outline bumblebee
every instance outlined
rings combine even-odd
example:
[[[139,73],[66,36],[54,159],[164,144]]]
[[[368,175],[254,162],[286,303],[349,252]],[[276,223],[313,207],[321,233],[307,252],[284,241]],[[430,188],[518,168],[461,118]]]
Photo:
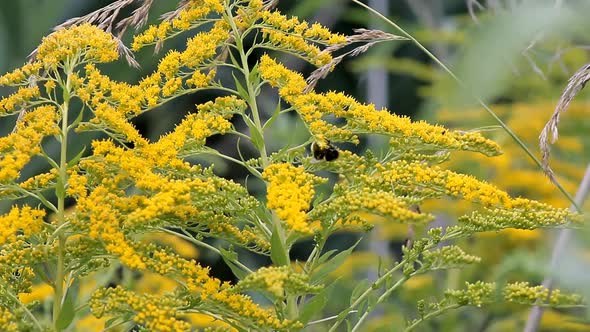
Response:
[[[322,143],[313,142],[311,146],[311,150],[314,158],[319,161],[321,160],[332,161],[339,157],[339,152],[336,147],[335,147],[329,142],[331,141],[327,141]]]

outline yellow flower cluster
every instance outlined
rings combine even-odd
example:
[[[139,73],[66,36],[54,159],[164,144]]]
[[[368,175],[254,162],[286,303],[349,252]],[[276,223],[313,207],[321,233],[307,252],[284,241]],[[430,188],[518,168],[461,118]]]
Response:
[[[249,0],[247,6],[239,6],[236,11],[236,15],[233,19],[236,25],[240,31],[243,31],[253,27],[263,11],[263,4],[262,0]]]
[[[22,236],[27,237],[40,231],[44,224],[42,219],[45,215],[45,211],[36,209],[26,206],[21,208],[13,207],[8,214],[0,216],[0,246],[8,242],[14,242],[18,235],[22,233]]]
[[[9,73],[0,76],[0,86],[14,85],[18,85],[27,84],[29,77],[33,76],[37,76],[43,65],[38,61],[33,61],[22,66]]]
[[[221,0],[190,0],[187,4],[178,14],[174,19],[164,21],[158,25],[152,25],[141,34],[134,37],[132,48],[136,51],[145,46],[164,41],[164,40],[181,32],[195,28],[207,22],[207,16],[213,13],[222,13],[224,8]]]
[[[147,294],[139,295],[120,287],[97,290],[93,295],[89,303],[90,308],[94,315],[100,318],[114,313],[118,314],[130,311],[134,314],[133,320],[151,331],[169,332],[186,331],[190,331],[190,325],[187,321],[180,320],[178,312],[180,308],[187,305],[187,303],[172,296],[156,296]]]
[[[137,208],[129,213],[123,225],[125,227],[129,227],[146,226],[153,222],[159,222],[159,218],[166,216],[173,216],[182,220],[190,220],[196,218],[198,214],[197,208],[191,205],[191,194],[202,191],[206,194],[214,191],[213,186],[201,180],[196,179],[189,183],[186,181],[180,181],[174,180],[170,182],[170,187],[166,189],[162,189],[151,197],[137,196]],[[211,189],[202,190],[207,187]]]
[[[296,17],[287,18],[286,16],[277,11],[262,11],[260,15],[264,24],[269,26],[277,30],[293,35],[327,45],[331,45],[345,43],[347,40],[344,35],[333,33],[328,29],[324,27],[319,23],[315,23],[310,26],[306,21],[301,21]]]
[[[202,301],[213,301],[213,305],[221,305],[230,312],[227,318],[229,321],[236,314],[253,321],[258,328],[265,327],[271,327],[277,329],[281,329],[297,324],[286,320],[280,321],[271,310],[261,308],[257,305],[247,296],[235,293],[236,290],[230,287],[228,283],[223,283],[218,279],[210,277],[208,268],[203,268],[193,260],[187,260],[175,255],[160,249],[154,249],[150,246],[147,250],[150,252],[151,259],[146,260],[147,268],[161,275],[178,274],[184,279],[186,286],[190,292],[197,296]]]
[[[294,107],[307,125],[312,135],[335,141],[347,141],[358,143],[357,133],[372,133],[391,136],[390,144],[401,151],[421,149],[429,150],[435,149],[477,151],[487,155],[496,155],[500,153],[500,147],[494,142],[486,139],[479,133],[452,132],[440,126],[431,125],[423,121],[413,122],[407,117],[400,116],[390,113],[385,110],[377,111],[373,105],[365,105],[358,102],[353,98],[342,93],[332,92],[320,94],[311,92],[303,93],[306,86],[305,81],[301,75],[286,68],[265,54],[260,61],[260,71],[263,78],[269,82],[271,86],[279,88],[279,95]],[[338,127],[325,121],[323,118],[331,115],[346,119],[346,126]]]
[[[466,288],[463,290],[449,290],[445,291],[445,298],[453,301],[460,305],[471,305],[475,306],[480,307],[484,304],[492,302],[496,289],[496,283],[487,283],[480,281],[473,283],[465,282]]]
[[[214,301],[223,305],[229,309],[231,313],[240,315],[253,321],[255,323],[249,328],[252,330],[263,328],[269,328],[277,330],[286,330],[290,332],[291,328],[298,329],[302,327],[300,323],[287,320],[286,319],[282,320],[276,317],[274,310],[261,308],[257,305],[246,295],[233,293],[230,288],[225,290],[211,295],[208,297]]]
[[[234,291],[241,291],[258,289],[272,294],[278,298],[284,297],[287,293],[291,294],[302,293],[314,293],[319,291],[324,286],[312,286],[308,284],[309,277],[303,274],[295,273],[291,271],[289,266],[271,267],[263,267],[257,270],[243,279],[234,287]]]
[[[106,76],[101,74],[97,68],[92,64],[88,64],[85,68],[86,72],[86,80],[76,89],[76,93],[83,102],[87,103],[92,107],[95,117],[91,119],[89,124],[83,124],[76,129],[79,130],[85,130],[89,125],[94,125],[101,129],[116,133],[129,142],[133,142],[138,145],[146,145],[147,141],[139,133],[132,124],[128,122],[127,118],[141,113],[147,105],[154,106],[158,101],[157,95],[161,92],[158,85],[155,98],[149,95],[152,90],[147,89],[143,92],[141,84],[138,86],[132,86],[128,84],[113,81]]]
[[[556,190],[555,186],[530,159],[522,154],[522,149],[510,140],[506,140],[504,133],[496,133],[496,139],[505,141],[502,147],[503,155],[493,158],[487,158],[473,154],[460,154],[449,161],[449,168],[458,169],[466,169],[472,165],[486,165],[485,167],[469,168],[470,171],[487,178],[499,187],[555,206],[566,207],[571,204]],[[575,192],[584,173],[585,164],[584,153],[590,146],[590,139],[578,133],[590,130],[588,124],[577,120],[586,117],[590,108],[590,103],[583,101],[577,102],[573,101],[569,106],[566,114],[561,118],[559,128],[559,140],[551,148],[552,156],[550,164],[563,187],[569,192]],[[508,126],[529,146],[538,146],[538,136],[555,108],[555,103],[551,100],[544,101],[493,106],[493,110],[504,119]],[[465,127],[480,127],[488,123],[482,123],[482,113],[475,110],[452,112],[447,109],[437,113],[437,120]],[[457,214],[464,212],[456,210]]]
[[[477,256],[466,254],[459,246],[449,245],[423,252],[422,265],[424,270],[447,269],[460,267],[464,265],[473,264],[481,262],[481,258]]]
[[[216,98],[214,102],[208,102],[204,104],[197,105],[198,112],[194,114],[190,114],[177,126],[173,132],[162,137],[155,145],[156,147],[172,146],[176,151],[185,150],[197,149],[204,146],[206,138],[215,134],[225,134],[233,127],[229,120],[233,114],[243,111],[246,107],[246,103],[242,100],[234,96]]]
[[[14,114],[20,111],[25,108],[26,104],[33,99],[40,96],[40,92],[37,86],[31,87],[20,87],[15,93],[4,98],[0,100],[0,116],[5,116]]]
[[[274,210],[279,218],[284,222],[289,230],[303,234],[309,235],[313,234],[313,229],[308,222],[306,212],[310,208],[310,204],[315,192],[314,185],[322,182],[324,179],[320,178],[308,173],[301,167],[296,167],[290,164],[284,163],[270,165],[265,169],[262,175],[265,180],[269,183],[267,189],[267,207]]]
[[[2,244],[2,255],[0,255],[0,282],[7,288],[15,294],[26,293],[30,293],[35,279],[36,275],[31,266],[46,261],[48,257],[53,257],[53,248],[40,244],[32,244],[25,240],[23,236],[17,236],[15,240],[11,240]],[[41,233],[44,228],[40,227]],[[26,233],[30,234],[33,232],[29,231]],[[38,233],[39,231],[32,229]]]
[[[66,191],[67,196],[78,198],[81,197],[86,197],[87,193],[88,178],[79,173],[78,167],[77,166],[68,170],[68,185]]]
[[[20,172],[23,168],[30,160],[32,156],[41,153],[41,142],[45,136],[58,134],[59,130],[57,124],[57,119],[58,115],[53,106],[40,106],[28,112],[27,112],[17,124],[15,131],[7,136],[0,138],[0,183],[5,183],[11,181],[15,181],[19,176]]]
[[[46,69],[59,67],[61,63],[69,63],[67,64],[90,62],[110,62],[118,59],[118,43],[112,35],[97,27],[89,24],[84,24],[56,31],[43,39],[38,49],[36,59],[41,62]]]
[[[498,189],[494,186],[483,181],[478,180],[471,176],[457,173],[443,169],[437,166],[429,167],[417,162],[397,161],[378,166],[381,169],[379,175],[381,180],[395,186],[395,190],[403,191],[406,187],[411,190],[416,187],[423,187],[426,192],[442,194],[457,198],[462,198],[468,201],[478,202],[485,206],[502,206],[508,208],[512,207],[513,200],[507,193]]]
[[[20,187],[27,190],[41,190],[45,189],[54,184],[56,179],[58,175],[58,169],[53,168],[48,172],[39,174],[32,177],[26,180],[19,184]]]
[[[584,303],[583,299],[580,295],[574,294],[564,294],[561,290],[557,289],[550,290],[541,285],[535,286],[529,286],[529,282],[516,282],[505,285],[504,292],[503,291],[505,299],[509,302],[531,305],[541,303],[553,306],[566,305],[580,305]]]
[[[431,215],[417,213],[409,209],[407,203],[396,197],[393,193],[382,191],[376,188],[365,187],[361,189],[349,188],[343,186],[337,189],[345,192],[334,198],[327,204],[320,204],[316,207],[311,215],[315,218],[326,219],[319,216],[327,217],[333,215],[340,217],[342,223],[359,223],[362,225],[366,223],[361,213],[363,212],[386,217],[391,221],[397,223],[422,224],[434,219]]]
[[[262,28],[262,37],[267,40],[271,44],[272,48],[296,55],[318,67],[328,64],[333,59],[329,52],[322,52],[320,48],[307,42],[303,37],[286,33],[272,29]]]
[[[423,197],[439,197],[444,195],[480,204],[484,207],[483,211],[474,212],[470,217],[461,217],[460,221],[467,223],[466,227],[476,230],[496,230],[510,227],[528,229],[565,224],[569,221],[580,222],[582,217],[565,209],[555,208],[549,205],[536,201],[520,198],[512,198],[507,193],[488,183],[467,175],[459,174],[448,170],[444,170],[437,166],[429,167],[417,162],[409,162],[401,160],[377,166],[380,170],[378,177],[373,179],[373,183],[377,182],[384,186],[393,185],[398,194],[410,193],[415,195],[419,193]]]
[[[139,145],[146,145],[146,141],[140,137],[138,131],[126,120],[166,101],[171,97],[209,86],[214,79],[216,73],[215,69],[208,69],[211,65],[207,62],[215,56],[217,47],[225,41],[228,37],[227,27],[223,21],[218,21],[210,31],[197,34],[187,42],[187,49],[183,52],[171,51],[161,60],[156,72],[143,79],[136,85],[113,81],[108,76],[102,75],[98,69],[92,64],[85,66],[86,76],[76,90],[76,94],[85,102],[91,106],[96,117],[79,129],[96,129],[91,126],[121,134],[126,139]],[[189,68],[186,72],[181,68]],[[190,89],[185,89],[184,84]]]
[[[4,308],[0,308],[0,328],[2,331],[9,332],[19,332],[19,328],[17,323],[17,319],[13,313],[13,309]]]
[[[217,21],[209,31],[199,33],[194,37],[190,38],[187,42],[186,50],[180,55],[180,60],[183,65],[191,69],[203,66],[207,60],[211,59],[215,56],[217,48],[222,45],[229,37],[229,25],[224,21]]]
[[[262,21],[263,28],[261,30],[264,39],[268,40],[272,48],[296,55],[318,67],[331,63],[332,57],[329,52],[324,52],[317,46],[312,43],[317,43],[327,45],[342,43],[346,43],[346,37],[342,35],[333,33],[326,28],[317,23],[310,26],[306,21],[300,22],[297,17],[288,18],[277,11],[261,11],[259,15]]]
[[[259,67],[262,78],[269,82],[271,86],[279,88],[279,95],[285,99],[286,101],[290,103],[296,100],[297,96],[302,95],[307,85],[304,77],[300,73],[290,70],[283,65],[277,62],[265,54],[260,58]]]
[[[119,257],[124,264],[136,268],[145,268],[145,262],[129,238],[129,232],[174,221],[184,228],[189,219],[195,229],[202,229],[235,243],[245,246],[252,245],[267,251],[269,245],[266,239],[248,227],[238,228],[234,214],[250,209],[257,202],[248,195],[244,188],[230,181],[218,178],[211,174],[203,177],[201,167],[193,166],[179,158],[179,154],[185,155],[205,144],[205,138],[216,133],[224,133],[232,127],[227,118],[246,107],[243,100],[232,96],[218,98],[213,102],[209,102],[198,106],[198,113],[189,115],[174,131],[152,144],[141,138],[133,149],[116,146],[112,141],[93,141],[93,157],[80,161],[80,168],[70,173],[70,183],[67,193],[78,197],[78,211],[74,222],[77,226],[87,230],[91,238],[103,241],[107,251]],[[141,192],[128,198],[122,189],[131,185]]]
[[[105,249],[110,253],[118,257],[122,263],[132,268],[141,269],[145,268],[145,260],[135,249],[131,241],[127,239],[122,229],[121,214],[111,206],[115,202],[120,201],[119,197],[107,188],[100,186],[95,189],[86,197],[79,199],[76,214],[76,219],[74,222],[78,227],[87,228],[88,235],[91,239],[100,240],[104,243]]]

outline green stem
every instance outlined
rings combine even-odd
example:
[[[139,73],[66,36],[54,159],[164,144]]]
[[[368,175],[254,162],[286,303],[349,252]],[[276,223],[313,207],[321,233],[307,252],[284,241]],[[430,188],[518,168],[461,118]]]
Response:
[[[70,78],[72,74],[72,70],[73,66],[65,66],[65,70],[67,78],[63,90],[63,103],[60,108],[62,117],[61,122],[61,136],[60,157],[58,173],[59,180],[56,186],[56,194],[58,202],[57,207],[57,227],[60,231],[57,236],[58,237],[57,258],[57,263],[54,287],[53,320],[55,331],[60,331],[57,325],[57,322],[61,312],[63,299],[64,295],[68,292],[64,288],[65,269],[64,262],[66,237],[60,227],[66,222],[65,217],[65,202],[67,178],[67,158],[68,136],[68,116],[70,97]]]
[[[181,234],[177,232],[160,227],[158,230],[177,236],[186,240],[198,246],[206,248],[216,253],[221,256],[220,250],[204,242],[198,240],[192,237],[187,235]],[[246,272],[248,273],[252,273],[254,272],[237,260],[234,260],[228,257],[225,257]]]
[[[432,318],[440,315],[446,311],[458,308],[461,306],[458,304],[453,304],[439,309],[428,314],[415,321],[404,330],[404,332],[409,332],[411,331],[415,328],[421,323]]]
[[[317,244],[313,249],[305,265],[305,271],[311,272],[315,269],[317,261],[320,256],[328,237],[332,230],[332,224],[331,224],[322,232],[320,240]]]
[[[245,84],[247,89],[248,99],[247,101],[252,112],[252,120],[258,133],[258,136],[264,138],[263,133],[263,128],[257,103],[255,90],[250,79],[251,72],[248,63],[248,57],[245,51],[239,28],[235,24],[234,20],[230,19],[229,21],[232,27],[237,48],[240,56],[241,68],[242,73],[244,76]],[[269,161],[264,140],[263,138],[257,147],[259,150],[261,156],[263,169],[269,165]],[[231,17],[231,12],[226,13]]]
[[[379,288],[381,284],[387,280],[387,278],[400,269],[405,263],[406,259],[405,259],[393,268],[386,273],[377,280],[368,288],[348,307],[338,315],[338,319],[334,324],[329,330],[328,332],[336,331],[338,327],[344,320],[350,311],[352,310],[362,303],[369,295],[373,291]]]
[[[384,283],[385,283],[390,276],[404,266],[407,261],[415,261],[420,254],[436,246],[438,243],[460,237],[461,233],[460,231],[455,231],[457,232],[444,234],[440,240],[425,246],[421,252],[403,258],[402,261],[374,282],[351,304],[344,310],[340,312],[336,321],[333,326],[329,330],[329,332],[335,331],[344,320],[350,311],[354,309],[362,303],[372,292],[380,287]],[[395,290],[400,286],[408,279],[414,275],[418,274],[418,270],[410,275],[402,278],[380,296],[375,304],[367,309],[367,314],[373,309],[375,305],[384,301]]]
[[[362,324],[367,318],[370,313],[374,308],[376,305],[382,302],[395,290],[403,284],[409,277],[404,276],[404,277],[399,280],[391,287],[382,294],[375,303],[368,307],[367,309],[360,318],[358,322],[356,323],[351,332],[358,332],[360,327]]]
[[[256,96],[256,90],[252,81],[250,80],[251,72],[248,62],[248,56],[244,48],[242,37],[243,36],[233,19],[231,10],[228,6],[226,13],[232,28],[237,49],[239,53],[241,70],[244,77],[247,94],[247,102],[250,107],[252,114],[252,121],[255,127],[250,130],[257,130],[256,135],[261,139],[255,145],[260,152],[262,168],[265,169],[270,163],[266,149],[264,138],[264,132],[260,114],[257,103]],[[280,251],[278,254],[282,256],[283,260],[289,262],[289,252],[290,248],[287,244],[285,231],[276,215],[272,213],[273,232],[276,232],[280,242]],[[296,319],[298,315],[297,300],[297,295],[287,295],[286,301],[287,309],[287,318],[292,319]],[[272,248],[278,250],[279,248]]]
[[[503,122],[487,104],[478,96],[458,77],[440,60],[411,35],[395,23],[377,11],[358,0],[351,0],[355,3],[363,7],[379,17],[402,33],[406,37],[410,39],[413,43],[432,59],[436,63],[463,89],[469,93],[469,95],[481,105],[513,140],[518,144],[540,169],[543,169],[542,163],[532,152],[520,138],[509,128],[507,124]],[[553,182],[561,193],[569,200],[572,205],[576,208],[577,212],[582,213],[581,207],[576,203],[574,199],[563,187],[556,178]]]

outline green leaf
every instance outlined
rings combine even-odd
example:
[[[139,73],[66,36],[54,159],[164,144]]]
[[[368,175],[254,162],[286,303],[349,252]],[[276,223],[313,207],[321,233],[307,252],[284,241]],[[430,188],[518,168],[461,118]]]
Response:
[[[70,325],[73,320],[75,315],[74,296],[72,291],[68,291],[64,302],[62,305],[61,310],[55,324],[56,329],[59,331],[66,329]]]
[[[235,86],[236,84],[236,89],[239,95],[245,100],[250,100],[249,95],[247,91],[240,82],[238,78],[232,73],[232,76],[234,80]]]
[[[75,127],[76,126],[80,123],[83,118],[84,110],[84,108],[82,108],[78,114],[78,115],[74,121],[68,126],[68,130]]]
[[[299,317],[296,319],[305,325],[315,314],[320,313],[327,303],[332,291],[333,291],[334,287],[337,282],[334,282],[327,287],[323,288],[321,292],[315,295],[310,301],[306,302],[301,311]]]
[[[256,146],[256,148],[260,150],[264,143],[264,139],[263,137],[254,123],[248,116],[243,116],[243,118],[249,129],[251,142]]]
[[[220,253],[222,258],[234,274],[239,280],[243,280],[249,273],[238,266],[233,262],[238,260],[238,256],[236,252],[234,251],[227,250],[223,248],[219,248]]]
[[[360,238],[354,245],[347,249],[339,253],[332,258],[328,260],[325,264],[319,267],[317,271],[312,272],[310,279],[310,284],[316,284],[321,282],[328,274],[332,272],[340,266],[350,255],[354,249],[360,241]]]
[[[237,60],[234,55],[230,50],[228,53],[228,54],[230,58],[232,64],[236,65],[237,67],[241,67],[240,63]]]
[[[263,126],[263,130],[272,125],[278,117],[278,116],[280,113],[281,109],[280,104],[281,106],[280,99],[277,103],[277,105],[271,117],[272,118],[269,118]]]
[[[261,90],[260,87],[261,79],[258,68],[258,64],[256,64],[251,70],[249,77],[249,81],[252,86],[254,87],[255,91],[255,96],[252,97],[254,97],[259,95]]]
[[[353,289],[350,299],[350,304],[351,304],[359,298],[361,294],[367,290],[369,286],[369,282],[367,279],[363,279],[359,281],[358,282],[357,286]]]
[[[42,146],[41,145],[42,156],[48,161],[51,166],[57,169],[59,169],[59,165],[48,155]]]
[[[313,201],[312,203],[312,207],[315,207],[321,203],[324,199],[325,194],[322,192],[321,191]]]
[[[116,317],[114,317],[110,319],[105,322],[105,329],[110,328],[112,328],[123,324],[132,320],[134,316],[134,313],[125,313],[124,315]]]
[[[85,145],[82,150],[72,159],[67,163],[68,168],[69,168],[77,164],[83,155],[86,149]]]
[[[271,259],[273,263],[277,266],[284,266],[289,265],[289,260],[287,252],[282,242],[280,237],[278,228],[274,225],[271,238]]]
[[[109,318],[104,324],[104,327],[107,328],[111,327],[115,323],[119,320],[119,317]]]
[[[46,199],[42,193],[37,193],[37,198],[47,207],[52,207],[52,204]]]
[[[338,250],[334,249],[327,252],[320,256],[317,261],[316,264],[320,265],[322,264],[334,255],[337,251]]]

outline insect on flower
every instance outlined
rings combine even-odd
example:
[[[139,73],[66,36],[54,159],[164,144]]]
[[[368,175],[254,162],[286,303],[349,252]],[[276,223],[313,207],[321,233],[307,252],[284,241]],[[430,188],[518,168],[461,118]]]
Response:
[[[314,141],[311,146],[311,149],[314,159],[321,161],[321,160],[332,161],[339,157],[339,152],[336,147],[331,144],[330,141],[319,143]]]

